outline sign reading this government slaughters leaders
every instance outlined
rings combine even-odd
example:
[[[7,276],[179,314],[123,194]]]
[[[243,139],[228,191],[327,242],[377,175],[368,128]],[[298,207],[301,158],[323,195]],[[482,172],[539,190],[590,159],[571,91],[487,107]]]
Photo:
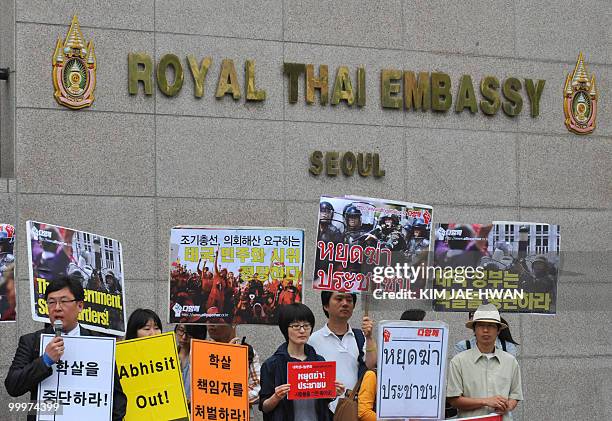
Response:
[[[27,239],[32,315],[35,321],[49,323],[48,310],[45,293],[48,284],[56,279],[67,276],[78,281],[84,288],[84,309],[79,315],[79,321],[82,326],[92,330],[118,336],[124,336],[126,315],[125,310],[124,278],[122,246],[120,242],[114,239],[100,235],[46,223],[27,221]]]

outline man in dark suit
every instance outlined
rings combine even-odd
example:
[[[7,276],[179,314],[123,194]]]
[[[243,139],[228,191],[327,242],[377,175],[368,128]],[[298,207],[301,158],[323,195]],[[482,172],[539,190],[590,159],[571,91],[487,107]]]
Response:
[[[20,337],[19,344],[5,380],[5,386],[8,393],[15,398],[21,396],[29,391],[32,401],[37,401],[37,390],[40,382],[52,375],[52,365],[62,358],[64,351],[64,342],[61,336],[53,338],[46,347],[42,357],[39,354],[41,334],[54,334],[53,324],[57,319],[63,322],[63,335],[68,336],[101,336],[96,333],[82,327],[78,324],[79,313],[83,310],[84,292],[82,285],[76,279],[69,277],[61,277],[50,282],[45,291],[45,297],[48,307],[51,326]],[[112,421],[121,421],[125,415],[127,404],[127,399],[122,389],[116,370],[115,375],[113,397]],[[28,415],[27,420],[33,421],[37,418],[33,415]]]

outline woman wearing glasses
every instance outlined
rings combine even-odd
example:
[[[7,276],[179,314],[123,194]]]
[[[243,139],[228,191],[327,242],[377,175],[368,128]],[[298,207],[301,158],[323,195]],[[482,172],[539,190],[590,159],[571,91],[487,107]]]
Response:
[[[188,404],[190,404],[191,392],[190,352],[191,344],[191,338],[205,340],[207,335],[207,330],[205,325],[191,325],[177,324],[174,329],[177,342],[178,352],[180,362],[185,393]]]
[[[324,358],[317,354],[314,348],[307,343],[315,324],[314,313],[305,305],[298,302],[281,307],[279,315],[279,327],[286,340],[271,357],[264,362],[261,368],[261,384],[259,409],[263,412],[264,421],[330,421],[328,406],[330,399],[312,399],[291,401],[286,399],[290,386],[287,382],[287,363],[305,361],[324,361]],[[337,395],[343,393],[345,388],[341,383],[336,382]]]

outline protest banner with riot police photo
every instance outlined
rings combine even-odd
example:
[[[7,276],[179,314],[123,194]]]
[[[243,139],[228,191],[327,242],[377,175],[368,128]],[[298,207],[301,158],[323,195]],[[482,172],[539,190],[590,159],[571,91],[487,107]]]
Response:
[[[0,224],[0,322],[14,322],[16,319],[16,292],[15,271],[14,242],[16,235],[14,226],[9,224]]]
[[[320,199],[313,287],[320,290],[337,290],[354,292],[369,291],[375,268],[382,274],[385,268],[401,265],[413,267],[427,264],[430,248],[430,233],[432,224],[433,210],[431,206],[412,203],[354,196],[335,197],[323,196]],[[413,290],[423,288],[427,277],[401,278],[386,275],[382,281],[386,290]]]
[[[560,248],[560,229],[558,225],[541,223],[495,222],[487,225],[477,224],[437,224],[435,228],[435,246],[434,259],[436,268],[445,268],[444,272],[436,272],[433,283],[435,292],[433,303],[434,311],[465,311],[474,310],[482,303],[493,303],[501,312],[510,312],[555,314]],[[454,270],[446,271],[450,267]]]
[[[303,250],[304,230],[285,228],[224,227],[196,227],[178,226],[172,228],[170,237],[169,300],[169,323],[178,323],[276,324],[279,307],[302,301]]]
[[[84,308],[79,317],[79,321],[82,326],[95,331],[121,336],[125,334],[125,304],[122,244],[116,240],[100,235],[45,223],[27,221],[27,239],[32,315],[34,320],[49,323],[48,310],[45,298],[45,291],[49,282],[61,276],[67,276],[77,280],[82,284],[85,293]]]

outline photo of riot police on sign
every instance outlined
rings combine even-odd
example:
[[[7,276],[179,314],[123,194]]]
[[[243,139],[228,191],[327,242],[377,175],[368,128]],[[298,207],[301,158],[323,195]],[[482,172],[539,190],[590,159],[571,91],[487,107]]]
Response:
[[[557,283],[560,258],[560,229],[559,225],[540,223],[503,222],[494,222],[488,239],[489,249],[489,255],[482,258],[480,264],[486,269],[500,271],[515,279],[519,290],[523,291],[523,297],[509,303],[502,303],[501,310],[531,313],[537,313],[556,314]]]
[[[559,261],[560,230],[558,225],[533,223],[499,222],[491,224],[437,224],[435,228],[436,237],[434,257],[435,267],[445,268],[445,274],[436,274],[433,284],[435,289],[447,294],[434,299],[434,311],[464,311],[475,310],[479,304],[493,303],[502,312],[515,312],[554,314],[556,307],[557,284]],[[469,276],[466,268],[474,268]],[[447,273],[446,268],[453,268],[453,272]],[[473,295],[466,294],[465,291],[474,291]]]
[[[426,264],[430,247],[430,238],[432,215],[432,208],[426,205],[359,197],[334,197],[322,196],[320,200],[317,234],[317,244],[314,277],[314,288],[323,290],[366,291],[371,280],[374,266],[395,266],[396,264],[416,266]],[[413,289],[425,287],[425,277],[414,280],[409,286],[410,280],[386,279],[394,285],[392,289]]]

